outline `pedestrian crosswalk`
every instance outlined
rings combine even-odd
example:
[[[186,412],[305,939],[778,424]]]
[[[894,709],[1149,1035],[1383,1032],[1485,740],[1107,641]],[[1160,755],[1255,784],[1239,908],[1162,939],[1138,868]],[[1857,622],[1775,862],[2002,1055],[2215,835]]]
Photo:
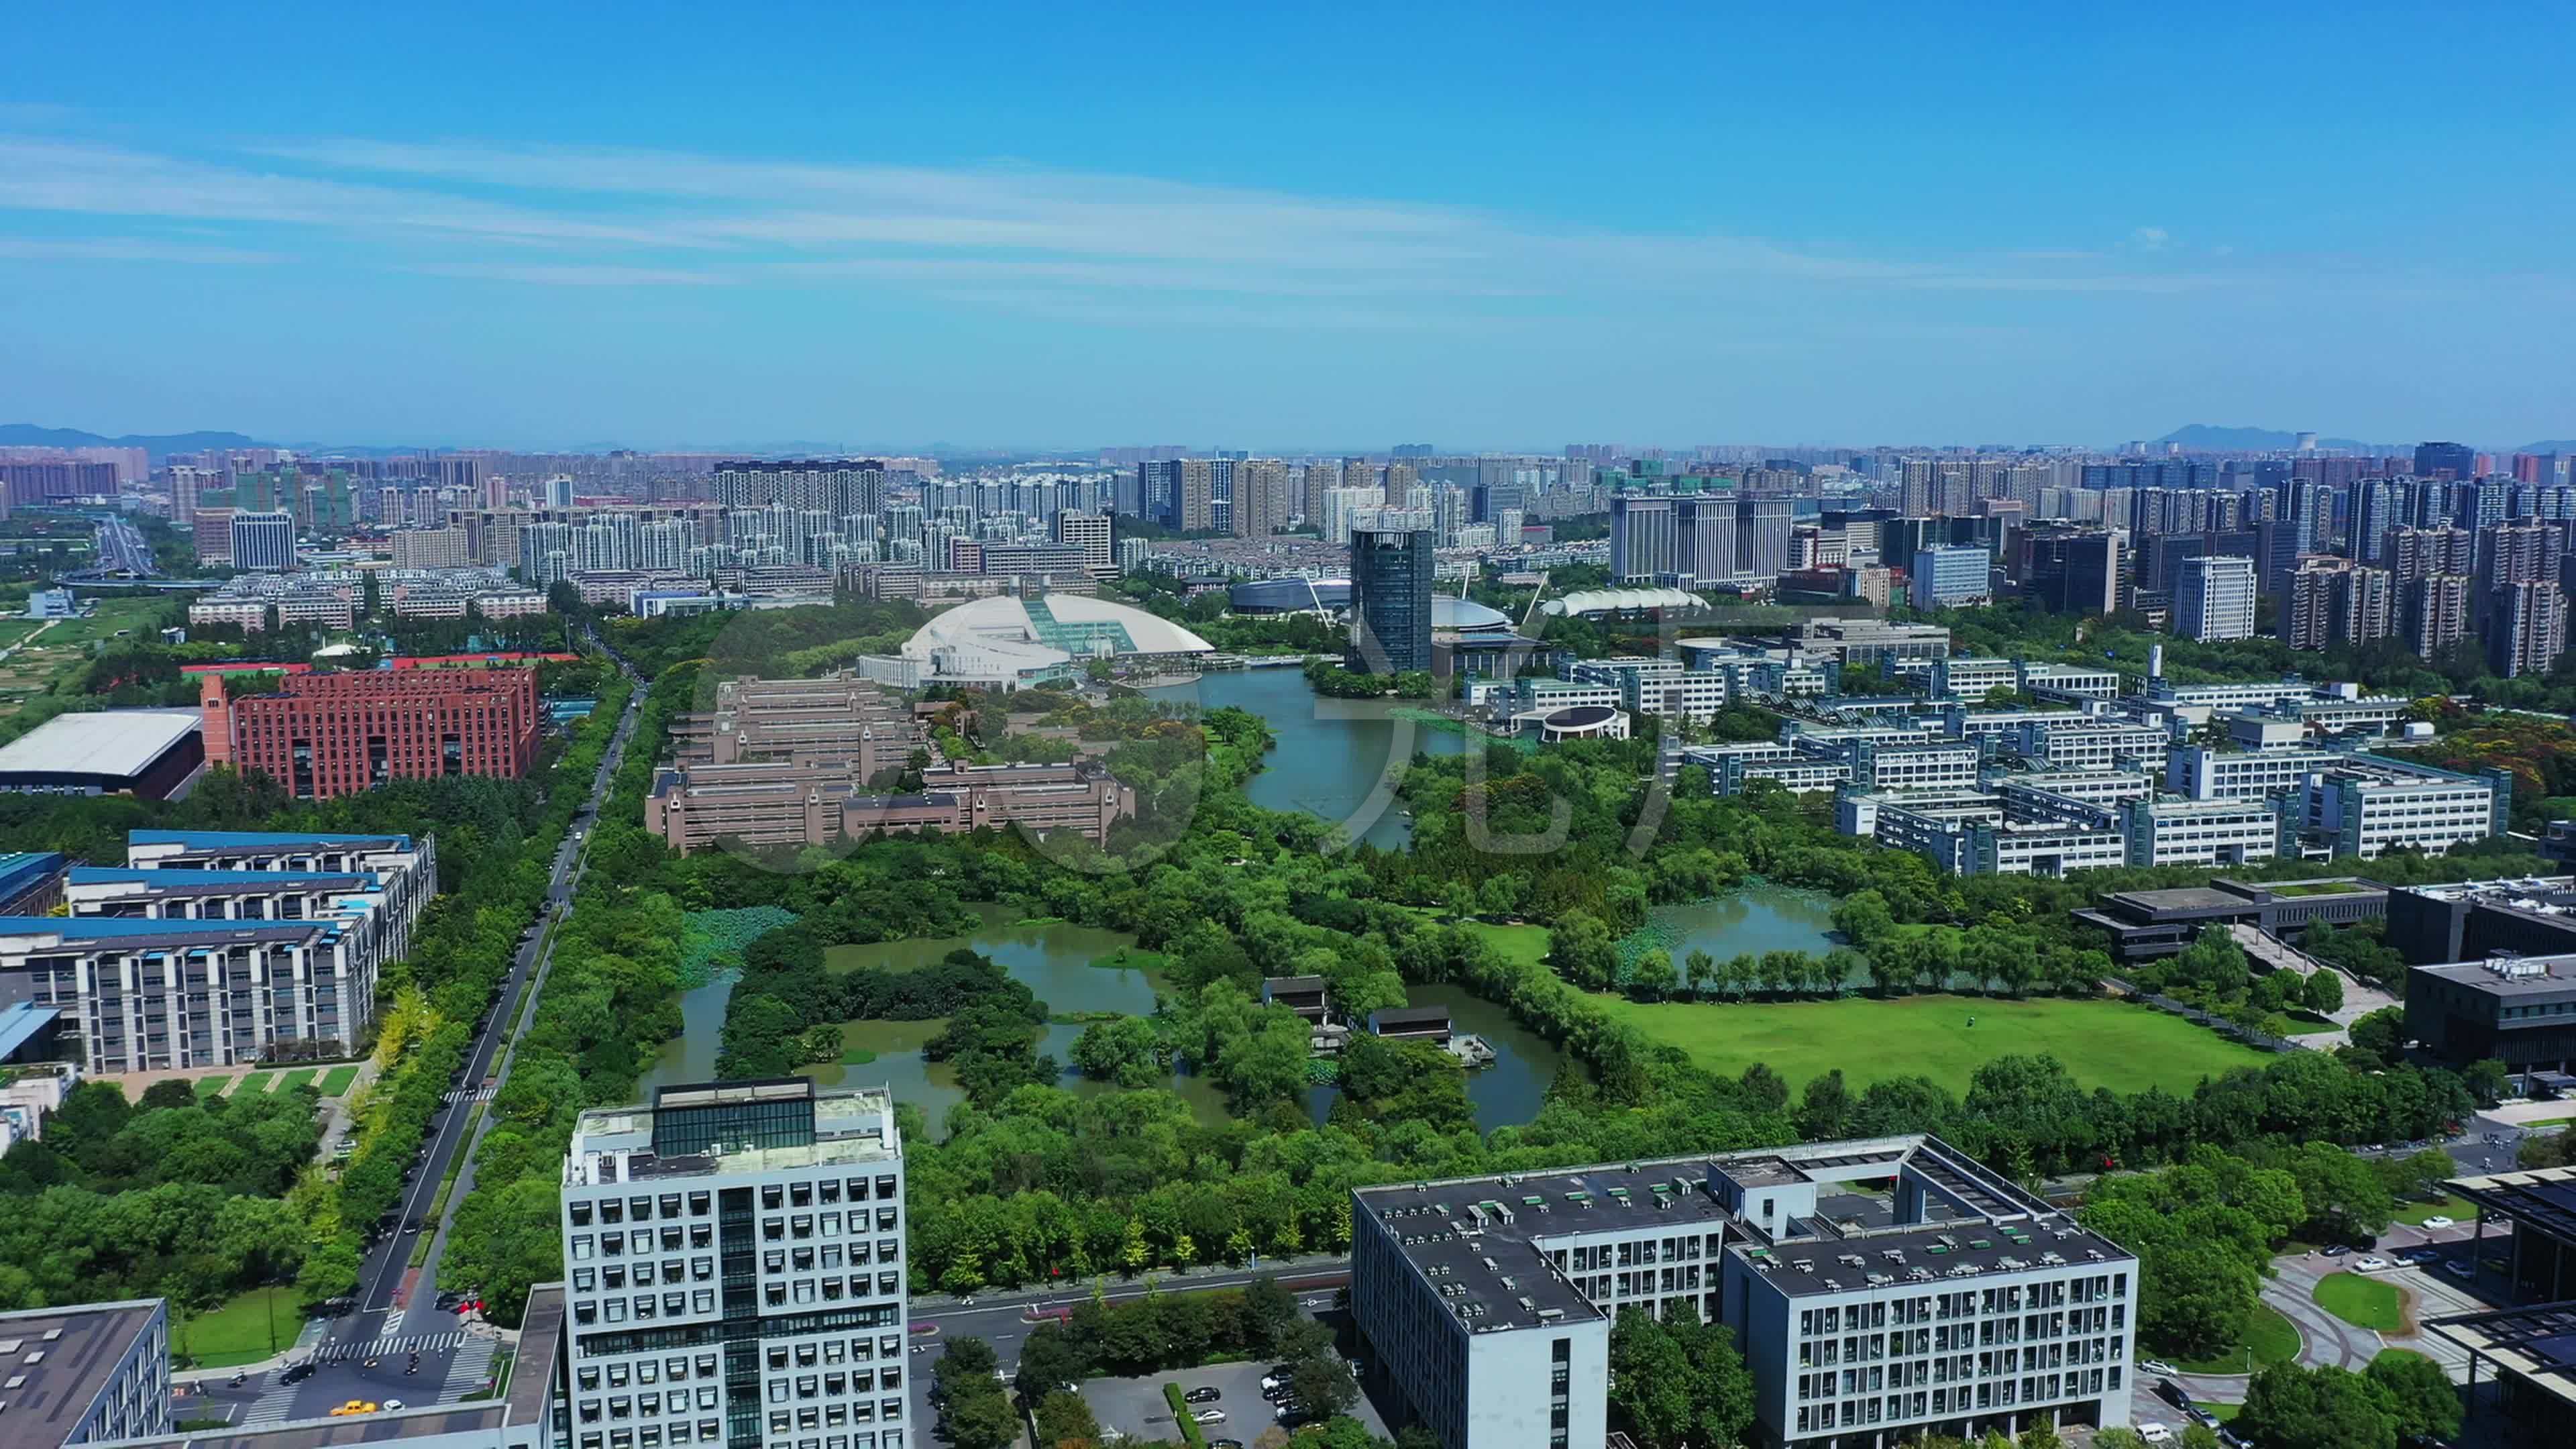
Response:
[[[460,1089],[451,1090],[443,1094],[443,1100],[451,1104],[461,1102],[490,1102],[498,1089],[488,1086],[472,1090]]]
[[[459,1348],[468,1337],[460,1329],[441,1332],[381,1336],[370,1340],[325,1345],[314,1354],[315,1362],[328,1363],[375,1358],[405,1357],[413,1353],[433,1353]]]
[[[484,1386],[497,1350],[498,1338],[490,1334],[468,1334],[450,1362],[440,1394],[441,1401],[453,1401]]]
[[[286,1422],[297,1392],[292,1385],[271,1388],[252,1404],[242,1420],[242,1428],[255,1429]]]

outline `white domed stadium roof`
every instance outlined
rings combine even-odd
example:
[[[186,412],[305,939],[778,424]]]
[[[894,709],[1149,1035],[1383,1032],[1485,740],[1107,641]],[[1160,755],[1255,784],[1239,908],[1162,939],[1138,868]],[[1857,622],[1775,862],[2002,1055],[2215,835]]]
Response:
[[[1089,658],[1210,653],[1214,647],[1197,634],[1139,608],[1087,596],[1053,595],[1028,599],[999,594],[971,601],[938,613],[903,645],[902,656],[923,666],[924,680],[1005,681],[1033,677]]]
[[[1657,608],[1697,608],[1705,606],[1705,601],[1697,595],[1675,588],[1625,588],[1605,590],[1580,590],[1546,602],[1541,608],[1550,615],[1583,615]]]

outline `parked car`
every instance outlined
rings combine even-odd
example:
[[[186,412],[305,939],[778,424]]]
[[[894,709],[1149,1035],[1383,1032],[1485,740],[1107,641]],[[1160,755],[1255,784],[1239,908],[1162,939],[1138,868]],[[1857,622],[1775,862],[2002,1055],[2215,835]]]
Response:
[[[2138,1367],[2144,1372],[2171,1377],[2179,1372],[2175,1367],[2162,1361],[2149,1359],[2139,1361]]]
[[[2428,1230],[2445,1229],[2456,1225],[2456,1219],[2446,1215],[2432,1215],[2424,1219],[2420,1226]]]
[[[1225,1422],[1227,1415],[1223,1409],[1203,1408],[1192,1413],[1191,1417],[1194,1422],[1204,1425]]]
[[[2176,1436],[2170,1426],[2157,1422],[2149,1422],[2134,1426],[2139,1437],[2145,1443],[2151,1445],[2161,1445],[2173,1443]]]
[[[2323,1250],[2323,1256],[2332,1259],[2340,1258],[2348,1255],[2353,1251],[2348,1245],[2340,1244],[2335,1244],[2327,1247]]]
[[[2370,1255],[2356,1259],[2353,1265],[2354,1272],[2372,1273],[2388,1270],[2392,1265],[2388,1259],[2377,1255]]]
[[[1221,1399],[1221,1391],[1213,1386],[1198,1386],[1187,1390],[1183,1396],[1185,1402],[1192,1404],[1214,1403]]]
[[[2475,1267],[2469,1260],[2462,1259],[2446,1262],[2441,1270],[2460,1279],[2472,1279],[2475,1275]]]

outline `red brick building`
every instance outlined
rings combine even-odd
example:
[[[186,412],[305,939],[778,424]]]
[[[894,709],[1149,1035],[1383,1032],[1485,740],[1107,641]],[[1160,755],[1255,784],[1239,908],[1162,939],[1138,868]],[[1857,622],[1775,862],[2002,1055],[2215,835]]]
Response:
[[[290,675],[274,693],[228,698],[220,675],[201,678],[206,762],[269,774],[298,798],[321,799],[361,791],[393,778],[430,778],[453,775],[523,776],[535,762],[542,719],[534,668],[497,668],[485,670],[373,671]]]

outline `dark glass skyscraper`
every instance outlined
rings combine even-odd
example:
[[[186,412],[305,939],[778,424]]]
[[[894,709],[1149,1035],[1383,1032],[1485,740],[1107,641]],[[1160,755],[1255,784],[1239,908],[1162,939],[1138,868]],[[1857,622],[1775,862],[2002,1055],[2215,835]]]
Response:
[[[1383,674],[1433,668],[1432,631],[1433,535],[1429,529],[1354,528],[1351,543],[1351,633],[1345,666],[1354,672]]]

